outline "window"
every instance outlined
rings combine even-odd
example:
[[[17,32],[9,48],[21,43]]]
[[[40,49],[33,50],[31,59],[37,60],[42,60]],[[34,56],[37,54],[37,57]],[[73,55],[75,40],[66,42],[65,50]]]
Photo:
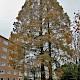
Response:
[[[22,74],[23,73],[19,72],[19,76],[22,76]]]
[[[12,79],[15,80],[16,80],[16,78]]]
[[[18,72],[14,71],[14,75],[17,75],[17,73]]]
[[[8,73],[6,74],[11,74],[10,70],[6,72]]]
[[[7,78],[7,80],[10,80],[10,78]]]
[[[0,78],[0,80],[3,80],[3,78]]]
[[[19,80],[23,80],[21,77]]]
[[[11,67],[10,63],[9,65],[8,63],[8,67]]]
[[[5,66],[7,64],[4,62],[0,62],[0,66]]]
[[[4,40],[3,43],[3,44],[8,45],[8,42]]]
[[[2,58],[6,59],[8,57],[4,54],[2,54],[1,57]]]
[[[12,58],[13,57],[9,56],[9,60],[12,60]]]
[[[7,52],[7,48],[3,47],[2,46],[2,50],[6,52]]]
[[[0,74],[4,74],[5,72],[5,70],[0,70]]]

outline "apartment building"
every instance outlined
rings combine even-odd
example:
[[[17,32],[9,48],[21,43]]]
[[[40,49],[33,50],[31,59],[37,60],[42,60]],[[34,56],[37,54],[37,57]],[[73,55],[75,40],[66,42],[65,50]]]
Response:
[[[0,80],[24,80],[23,77],[23,75],[19,72],[13,69],[9,64],[9,57],[10,59],[8,47],[9,43],[9,40],[4,37],[0,35]]]

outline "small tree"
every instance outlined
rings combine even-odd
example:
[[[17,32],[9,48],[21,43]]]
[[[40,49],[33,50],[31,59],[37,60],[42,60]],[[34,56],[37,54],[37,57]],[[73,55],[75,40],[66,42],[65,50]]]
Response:
[[[78,73],[77,69],[77,65],[73,63],[69,63],[68,65],[61,66],[63,67],[63,71],[64,73],[61,79],[62,80],[77,80],[77,71]]]

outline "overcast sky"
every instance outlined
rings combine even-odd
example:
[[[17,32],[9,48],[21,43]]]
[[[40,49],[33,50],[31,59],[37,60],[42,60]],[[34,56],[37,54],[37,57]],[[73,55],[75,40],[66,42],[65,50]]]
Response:
[[[10,33],[12,30],[14,21],[17,20],[15,18],[17,17],[18,13],[21,9],[22,5],[24,4],[25,0],[0,0],[0,35],[5,36],[3,37],[9,38]],[[61,4],[65,12],[67,12],[71,20],[72,20],[72,19],[74,16],[74,12],[78,12],[79,9],[80,11],[80,0],[57,0],[60,2],[60,6]]]

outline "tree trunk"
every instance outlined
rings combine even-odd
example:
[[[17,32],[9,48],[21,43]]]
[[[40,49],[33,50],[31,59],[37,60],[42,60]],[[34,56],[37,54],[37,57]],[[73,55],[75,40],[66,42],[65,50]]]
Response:
[[[34,74],[34,80],[36,80],[35,75],[35,71]]]
[[[41,67],[41,80],[45,80],[45,75],[44,64],[42,62]]]
[[[52,80],[52,61],[50,61],[49,64],[49,80]],[[49,55],[51,58],[51,42],[49,42]]]
[[[50,67],[49,72],[49,80],[52,80],[52,66],[50,61],[49,63]]]
[[[49,61],[49,80],[52,80],[52,61],[53,60]],[[48,41],[48,45],[49,53],[50,59],[51,57],[51,43],[52,42]],[[49,22],[49,18],[48,20],[48,33],[50,36],[50,31]],[[47,13],[49,9],[47,7]]]
[[[45,80],[45,71],[43,62],[41,62],[41,80]],[[40,15],[40,25],[41,23],[40,27],[40,31],[39,36],[42,36],[42,12]],[[43,51],[43,46],[42,45],[44,44],[41,44],[40,49],[41,50],[40,53],[41,51],[40,55],[44,54]],[[42,10],[42,0],[40,0],[40,13]]]
[[[41,80],[45,80],[45,71],[43,62],[41,62]],[[40,55],[44,54],[43,51],[43,47],[40,47],[41,51],[41,54]]]

